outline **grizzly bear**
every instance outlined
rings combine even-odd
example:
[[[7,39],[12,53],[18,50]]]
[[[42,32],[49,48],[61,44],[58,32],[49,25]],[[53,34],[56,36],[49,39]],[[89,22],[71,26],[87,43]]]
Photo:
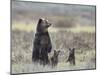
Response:
[[[66,62],[70,62],[71,65],[75,65],[75,48],[72,48],[74,49],[69,48],[69,56]]]
[[[58,64],[58,56],[61,51],[60,50],[58,51],[54,50],[54,53],[50,60],[51,60],[51,64],[53,68],[54,67]]]
[[[51,40],[49,34],[48,29],[51,25],[51,23],[48,23],[48,21],[44,19],[42,19],[40,18],[38,22],[36,31],[35,36],[34,42],[33,45],[32,60],[32,61],[37,62],[39,62],[44,65],[49,63],[48,54],[49,53],[51,52],[52,47]]]

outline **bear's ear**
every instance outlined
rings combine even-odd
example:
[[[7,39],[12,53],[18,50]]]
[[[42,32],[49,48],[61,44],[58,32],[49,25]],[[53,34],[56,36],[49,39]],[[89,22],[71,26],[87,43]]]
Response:
[[[58,54],[61,52],[59,49]]]
[[[42,21],[41,17],[38,22],[38,24],[41,24]]]
[[[56,52],[56,50],[54,50],[54,55]]]
[[[71,51],[71,48],[69,48],[69,51]]]
[[[75,49],[76,48],[71,49],[74,51]]]

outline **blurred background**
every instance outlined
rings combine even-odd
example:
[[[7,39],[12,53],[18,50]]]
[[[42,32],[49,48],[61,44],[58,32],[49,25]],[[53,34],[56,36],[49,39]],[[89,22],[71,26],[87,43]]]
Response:
[[[17,1],[12,1],[12,11],[11,9],[12,17],[12,26],[11,24],[12,32],[11,40],[12,44],[11,46],[12,54],[12,72],[15,73],[19,73],[38,72],[55,71],[64,70],[68,70],[87,69],[94,69],[95,67],[95,59],[96,61],[95,52],[95,45],[96,47],[95,40],[95,33],[96,35],[95,28],[95,15],[96,17],[95,13],[96,11],[95,6],[83,5],[62,4],[50,3],[33,2]],[[53,47],[52,51],[55,49],[57,50],[61,50],[62,52],[59,57],[59,62],[56,68],[52,69],[50,66],[46,66],[44,67],[38,64],[36,66],[31,60],[32,52],[34,37],[35,31],[36,33],[36,28],[39,18],[43,18],[47,19],[51,24],[52,22],[52,26],[48,29],[52,43]],[[73,47],[77,50],[75,52],[76,62],[76,66],[71,66],[67,63],[65,61],[67,60],[68,54],[68,49]],[[51,52],[48,56],[52,56],[53,52]]]

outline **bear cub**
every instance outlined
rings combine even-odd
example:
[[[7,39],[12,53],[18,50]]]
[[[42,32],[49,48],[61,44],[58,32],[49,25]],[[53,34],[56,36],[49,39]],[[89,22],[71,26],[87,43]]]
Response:
[[[71,48],[73,49],[69,48],[69,56],[67,61],[65,62],[70,62],[71,65],[75,65],[75,48]]]
[[[51,52],[52,47],[51,40],[49,34],[48,29],[51,25],[52,24],[47,21],[48,20],[42,19],[40,18],[38,22],[36,31],[35,36],[34,42],[33,45],[32,60],[34,62],[41,62],[39,63],[44,65],[49,63],[48,54],[49,53]]]
[[[54,53],[50,60],[51,60],[52,67],[53,67],[57,66],[58,62],[58,59],[59,53],[62,51],[58,50],[59,51],[54,50]]]

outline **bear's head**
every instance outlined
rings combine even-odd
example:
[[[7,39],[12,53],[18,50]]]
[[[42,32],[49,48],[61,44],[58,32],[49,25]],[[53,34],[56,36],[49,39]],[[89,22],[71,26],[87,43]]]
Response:
[[[71,48],[73,49],[69,48],[69,54],[71,54],[69,55],[74,54],[75,50],[75,48]]]
[[[48,20],[40,18],[37,25],[37,31],[40,32],[48,32],[48,27],[52,26],[50,25],[52,24],[48,22]]]

